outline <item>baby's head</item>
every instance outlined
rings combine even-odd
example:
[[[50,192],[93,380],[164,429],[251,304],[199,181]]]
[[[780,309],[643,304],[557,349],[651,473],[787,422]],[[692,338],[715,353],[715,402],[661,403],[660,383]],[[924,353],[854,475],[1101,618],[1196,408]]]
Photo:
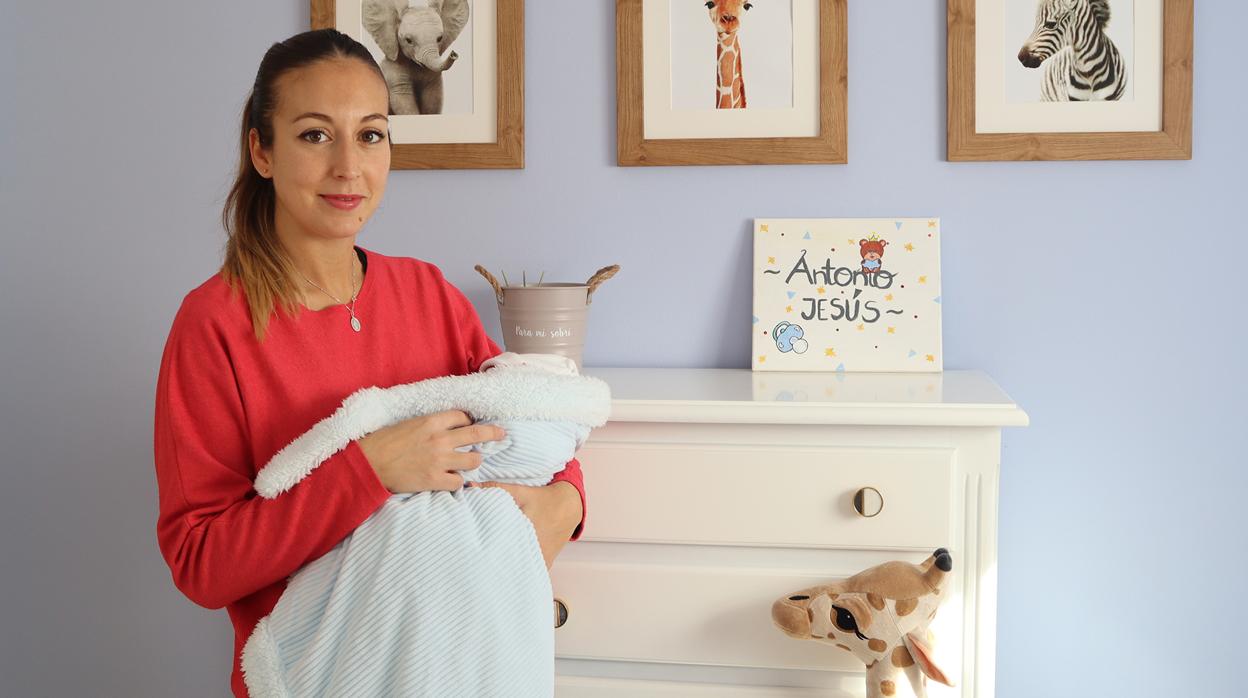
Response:
[[[524,367],[546,371],[558,375],[579,375],[576,363],[573,359],[558,354],[548,353],[524,353],[504,352],[480,364],[479,372],[485,372],[492,369]]]

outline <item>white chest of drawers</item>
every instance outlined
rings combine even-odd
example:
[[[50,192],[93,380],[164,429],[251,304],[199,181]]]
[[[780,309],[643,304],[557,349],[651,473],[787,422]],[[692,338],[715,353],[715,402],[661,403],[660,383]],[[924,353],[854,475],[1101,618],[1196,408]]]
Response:
[[[587,527],[583,539],[566,547],[552,571],[556,597],[566,606],[566,622],[555,631],[559,698],[732,697],[746,698],[849,697],[864,695],[864,667],[848,654],[822,644],[789,639],[771,625],[770,605],[780,594],[853,573],[888,559],[919,562],[939,546],[951,550],[956,584],[934,622],[937,660],[959,687],[928,684],[932,698],[994,695],[997,491],[1003,426],[1026,426],[1028,416],[982,372],[949,370],[939,374],[756,373],[746,369],[586,368],[584,373],[604,379],[612,388],[613,416],[579,451],[589,500]],[[869,519],[854,510],[854,493],[868,486],[881,492],[884,509]]]

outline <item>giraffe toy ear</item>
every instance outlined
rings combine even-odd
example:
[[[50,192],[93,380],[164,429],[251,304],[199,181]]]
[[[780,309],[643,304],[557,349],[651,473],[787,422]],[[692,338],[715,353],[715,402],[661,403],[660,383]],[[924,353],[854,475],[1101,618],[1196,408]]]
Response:
[[[923,674],[936,681],[953,688],[954,684],[935,663],[930,648],[924,640],[915,633],[906,633],[903,637],[904,644]]]

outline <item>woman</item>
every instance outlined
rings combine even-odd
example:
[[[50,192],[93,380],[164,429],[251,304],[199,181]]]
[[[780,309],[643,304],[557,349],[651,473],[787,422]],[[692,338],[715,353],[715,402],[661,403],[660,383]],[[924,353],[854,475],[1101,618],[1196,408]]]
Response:
[[[354,39],[332,29],[302,33],[271,47],[264,57],[242,117],[239,169],[223,213],[228,239],[222,270],[186,295],[174,319],[162,358],[155,404],[155,462],[159,493],[158,541],[177,587],[195,603],[210,608],[227,608],[235,629],[232,692],[245,697],[239,654],[255,623],[275,606],[289,576],[336,545],[396,492],[455,491],[464,484],[459,471],[480,466],[480,453],[455,451],[457,447],[504,437],[497,425],[473,425],[464,411],[448,411],[406,420],[353,441],[317,468],[302,486],[271,500],[253,496],[253,477],[273,454],[324,417],[357,389],[470,373],[502,351],[485,333],[473,306],[435,265],[418,259],[388,256],[356,246],[355,238],[382,198],[390,165],[387,86],[373,57]],[[546,487],[505,486],[534,525],[548,567],[567,540],[579,538],[585,505],[579,464],[574,460]]]

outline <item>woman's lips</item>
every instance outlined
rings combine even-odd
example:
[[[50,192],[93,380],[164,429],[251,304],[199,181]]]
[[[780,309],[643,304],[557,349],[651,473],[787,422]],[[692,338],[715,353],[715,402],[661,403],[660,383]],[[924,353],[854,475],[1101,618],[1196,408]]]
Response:
[[[331,205],[342,210],[351,210],[358,206],[363,197],[351,195],[346,196],[321,195],[321,197]]]

